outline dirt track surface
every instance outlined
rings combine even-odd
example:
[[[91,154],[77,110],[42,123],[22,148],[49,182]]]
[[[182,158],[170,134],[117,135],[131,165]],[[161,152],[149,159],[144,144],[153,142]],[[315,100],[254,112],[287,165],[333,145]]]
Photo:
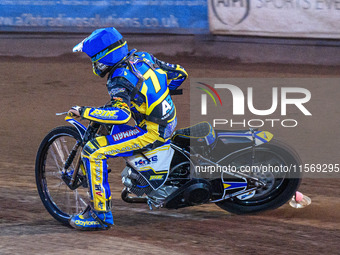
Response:
[[[300,190],[312,198],[312,206],[298,210],[286,205],[276,210],[250,216],[239,216],[229,214],[214,205],[207,205],[173,211],[163,209],[151,211],[144,205],[129,205],[120,200],[121,183],[119,176],[124,163],[120,158],[109,163],[113,171],[109,176],[113,195],[113,209],[115,225],[111,230],[98,232],[81,232],[61,225],[50,216],[44,208],[36,191],[34,175],[35,154],[41,141],[47,132],[56,126],[65,125],[63,118],[55,116],[55,112],[63,112],[73,105],[103,105],[108,99],[104,81],[92,74],[89,62],[69,55],[56,58],[1,58],[0,64],[1,72],[0,117],[1,121],[0,140],[1,155],[0,162],[0,254],[97,254],[101,252],[113,254],[339,254],[340,226],[340,192],[338,179],[303,180]],[[193,77],[339,77],[339,69],[334,67],[260,65],[243,65],[194,58],[177,58],[164,59],[170,62],[181,63]],[[187,125],[189,108],[188,88],[184,86],[185,95],[174,99],[179,113],[179,128]]]

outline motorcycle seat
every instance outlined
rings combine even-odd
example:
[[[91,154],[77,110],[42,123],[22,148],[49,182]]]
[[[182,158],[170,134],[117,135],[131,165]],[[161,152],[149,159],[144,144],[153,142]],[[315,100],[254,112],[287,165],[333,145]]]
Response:
[[[210,123],[206,122],[201,122],[192,126],[185,128],[177,130],[173,133],[173,135],[171,139],[175,144],[178,144],[184,146],[208,146],[214,143],[216,139],[215,131],[214,130]]]

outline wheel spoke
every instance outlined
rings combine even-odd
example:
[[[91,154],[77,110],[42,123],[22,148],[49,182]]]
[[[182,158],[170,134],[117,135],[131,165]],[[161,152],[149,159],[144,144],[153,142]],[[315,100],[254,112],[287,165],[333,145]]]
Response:
[[[61,142],[62,138],[58,138],[60,139],[56,139],[53,144],[53,148],[55,149],[57,154],[59,157],[59,158],[64,165],[65,161],[65,157],[64,153],[62,149]]]
[[[52,157],[56,167],[57,167],[59,172],[61,172],[62,167],[60,167],[59,162],[56,155],[55,151],[54,151],[52,147],[51,150],[49,152]]]
[[[72,190],[66,185],[65,181],[69,181],[73,173],[75,164],[74,162],[77,157],[80,157],[81,147],[79,147],[78,151],[66,174],[65,178],[61,178],[64,170],[64,165],[72,149],[77,142],[76,138],[80,139],[78,132],[69,127],[64,127],[51,131],[50,135],[51,139],[46,139],[47,144],[43,147],[44,149],[40,157],[43,159],[40,168],[42,174],[38,174],[40,180],[42,192],[39,192],[47,199],[42,199],[43,203],[51,209],[49,212],[56,218],[66,224],[68,219],[73,214],[77,214],[83,211],[86,207],[88,203],[88,193],[87,188],[84,188],[81,184],[77,189]],[[83,174],[81,171],[77,174]]]

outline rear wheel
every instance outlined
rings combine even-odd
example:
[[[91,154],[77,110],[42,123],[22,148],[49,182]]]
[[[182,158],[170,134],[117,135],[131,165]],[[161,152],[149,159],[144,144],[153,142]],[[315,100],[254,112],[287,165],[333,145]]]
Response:
[[[298,171],[298,167],[301,163],[299,158],[295,152],[285,145],[277,141],[273,141],[269,143],[255,148],[255,159],[252,163],[252,150],[238,153],[231,158],[219,163],[222,165],[227,166],[235,166],[239,169],[243,166],[257,166],[254,175],[266,184],[263,187],[256,190],[255,195],[249,199],[243,200],[236,197],[216,203],[219,207],[232,213],[239,214],[254,213],[277,208],[281,206],[291,199],[295,192],[298,188],[300,183],[300,174]],[[272,166],[271,170],[263,171],[262,166]]]
[[[68,185],[75,170],[75,162],[80,156],[82,147],[80,145],[67,171],[63,171],[65,163],[70,153],[77,142],[81,142],[81,138],[75,127],[65,126],[53,129],[44,139],[40,145],[36,159],[35,171],[37,188],[41,199],[46,209],[55,219],[64,224],[69,224],[68,220],[73,214],[77,214],[83,211],[86,207],[88,203],[88,192],[86,176],[82,163],[80,163],[80,168],[76,179],[77,188],[72,190]]]

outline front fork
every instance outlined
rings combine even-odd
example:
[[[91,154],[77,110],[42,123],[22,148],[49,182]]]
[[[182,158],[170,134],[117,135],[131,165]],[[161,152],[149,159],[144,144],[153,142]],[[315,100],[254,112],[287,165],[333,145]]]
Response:
[[[91,122],[85,132],[81,133],[82,137],[82,141],[77,141],[75,145],[74,145],[65,162],[62,173],[62,178],[67,186],[72,190],[76,189],[80,186],[87,187],[86,175],[86,171],[81,159],[81,152],[76,156],[79,149],[82,149],[87,142],[95,137],[95,134],[98,129],[100,125],[94,122]],[[75,167],[72,172],[68,171],[69,167],[71,166],[72,162],[75,162]],[[79,126],[77,121],[73,121],[77,123],[71,122],[77,129]],[[79,175],[79,170],[82,169],[82,175]],[[72,173],[72,175],[69,174]]]
[[[74,146],[67,159],[65,162],[64,168],[62,174],[62,178],[67,186],[72,190],[74,190],[81,186],[86,187],[87,187],[86,174],[86,172],[84,166],[81,161],[81,153],[79,153],[76,157],[77,152],[81,146],[81,142],[78,141]],[[75,167],[72,172],[67,170],[75,159]],[[79,170],[81,169],[82,171],[82,175],[79,175]],[[72,175],[69,174],[72,173]]]

